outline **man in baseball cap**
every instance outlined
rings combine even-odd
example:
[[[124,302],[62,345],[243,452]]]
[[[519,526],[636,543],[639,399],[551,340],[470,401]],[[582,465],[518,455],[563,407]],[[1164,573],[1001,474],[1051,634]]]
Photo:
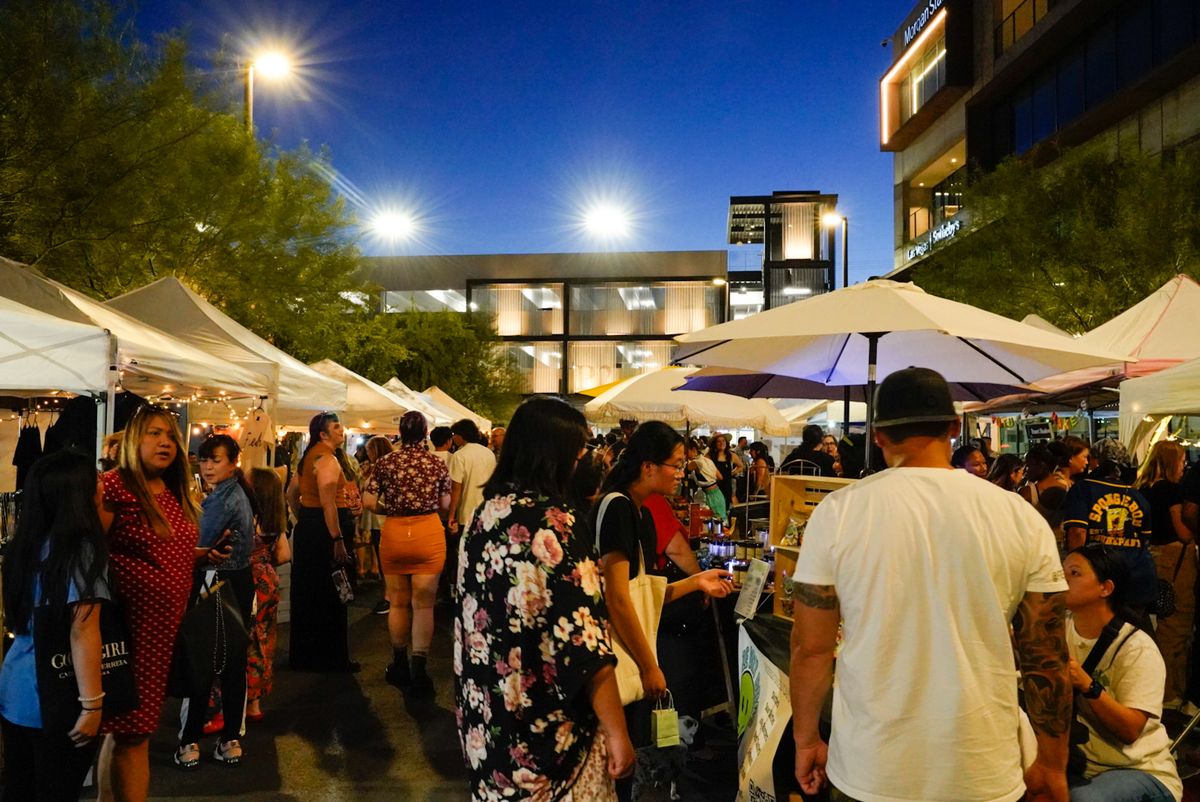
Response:
[[[1066,585],[1053,534],[1042,517],[1018,496],[950,466],[951,440],[959,434],[960,424],[945,379],[932,369],[913,367],[890,374],[877,389],[875,438],[889,468],[828,495],[811,514],[794,576],[795,614],[790,675],[796,749],[796,775],[807,795],[831,782],[834,798],[876,802],[919,799],[934,802],[1015,802],[1027,793],[1030,800],[1068,800],[1065,773],[1071,695],[1064,627]],[[1009,622],[1014,623],[1030,721],[1038,744],[1024,759],[1017,734],[1018,710]],[[832,733],[827,745],[817,732],[821,708],[830,687],[839,622],[843,631],[832,703]]]

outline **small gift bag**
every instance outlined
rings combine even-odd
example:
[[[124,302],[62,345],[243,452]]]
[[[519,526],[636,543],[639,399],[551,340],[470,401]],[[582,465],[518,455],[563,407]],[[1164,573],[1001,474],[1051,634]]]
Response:
[[[678,746],[680,742],[678,713],[674,705],[673,698],[669,691],[666,695],[658,700],[655,707],[651,712],[651,738],[655,746],[659,748]]]

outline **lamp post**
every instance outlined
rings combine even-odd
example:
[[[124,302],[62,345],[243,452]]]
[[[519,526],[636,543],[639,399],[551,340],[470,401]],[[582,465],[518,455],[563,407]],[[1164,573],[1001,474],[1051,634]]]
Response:
[[[270,79],[278,79],[288,74],[291,69],[290,59],[279,51],[274,51],[261,55],[247,64],[244,71],[244,120],[247,131],[253,133],[253,101],[255,76],[256,71]]]

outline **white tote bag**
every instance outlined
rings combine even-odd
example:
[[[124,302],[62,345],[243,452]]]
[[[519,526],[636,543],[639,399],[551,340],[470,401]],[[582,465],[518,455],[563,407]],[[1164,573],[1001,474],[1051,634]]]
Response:
[[[657,663],[657,631],[665,598],[667,582],[666,577],[650,575],[646,569],[640,538],[636,538],[639,569],[638,575],[629,581],[629,593],[632,605],[652,654]],[[614,627],[610,627],[613,650],[617,658],[616,675],[622,704],[626,705],[642,699],[644,695],[639,666],[632,655],[622,642]],[[600,533],[604,516],[610,502],[624,494],[614,492],[606,495],[600,504],[596,524],[596,549],[600,553]]]

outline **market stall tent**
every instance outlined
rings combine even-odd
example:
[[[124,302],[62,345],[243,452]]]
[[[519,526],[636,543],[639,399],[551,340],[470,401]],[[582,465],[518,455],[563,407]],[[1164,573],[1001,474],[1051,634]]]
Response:
[[[394,376],[382,385],[412,407],[424,413],[432,425],[442,425],[449,426],[457,419],[452,411],[439,407],[426,395],[411,389]]]
[[[0,257],[0,295],[52,316],[105,329],[115,338],[117,364],[124,387],[142,396],[170,393],[185,395],[195,392],[214,395],[222,391],[231,395],[255,396],[265,394],[267,387],[261,376],[239,365],[232,364],[186,343],[176,337],[55,281],[22,264]]]
[[[382,386],[331,360],[326,359],[309,365],[312,369],[323,375],[343,383],[346,388],[346,404],[339,414],[344,428],[366,432],[376,432],[390,436],[398,433],[399,418],[412,407],[399,397]]]
[[[60,391],[98,396],[106,394],[110,337],[105,330],[93,325],[73,322],[46,314],[7,298],[0,298],[0,393],[20,395],[46,394]]]
[[[1173,415],[1200,415],[1200,357],[1149,376],[1127,380],[1120,385],[1120,438],[1134,455],[1141,459],[1164,429]]]
[[[456,420],[467,418],[473,420],[481,431],[489,431],[492,427],[492,422],[487,418],[476,413],[460,403],[436,385],[432,385],[423,391],[437,406],[450,412]]]
[[[626,379],[586,404],[583,412],[590,421],[606,422],[628,419],[640,421],[660,420],[676,427],[704,425],[721,428],[752,428],[770,435],[787,436],[791,430],[789,423],[775,406],[765,399],[747,399],[729,394],[677,389],[696,369],[669,367]]]
[[[203,351],[259,374],[267,386],[267,394],[273,403],[272,419],[278,425],[305,425],[317,411],[342,410],[346,403],[346,386],[339,380],[323,375],[265,340],[225,314],[172,275],[108,301],[107,305],[153,325],[176,332],[176,336]]]

